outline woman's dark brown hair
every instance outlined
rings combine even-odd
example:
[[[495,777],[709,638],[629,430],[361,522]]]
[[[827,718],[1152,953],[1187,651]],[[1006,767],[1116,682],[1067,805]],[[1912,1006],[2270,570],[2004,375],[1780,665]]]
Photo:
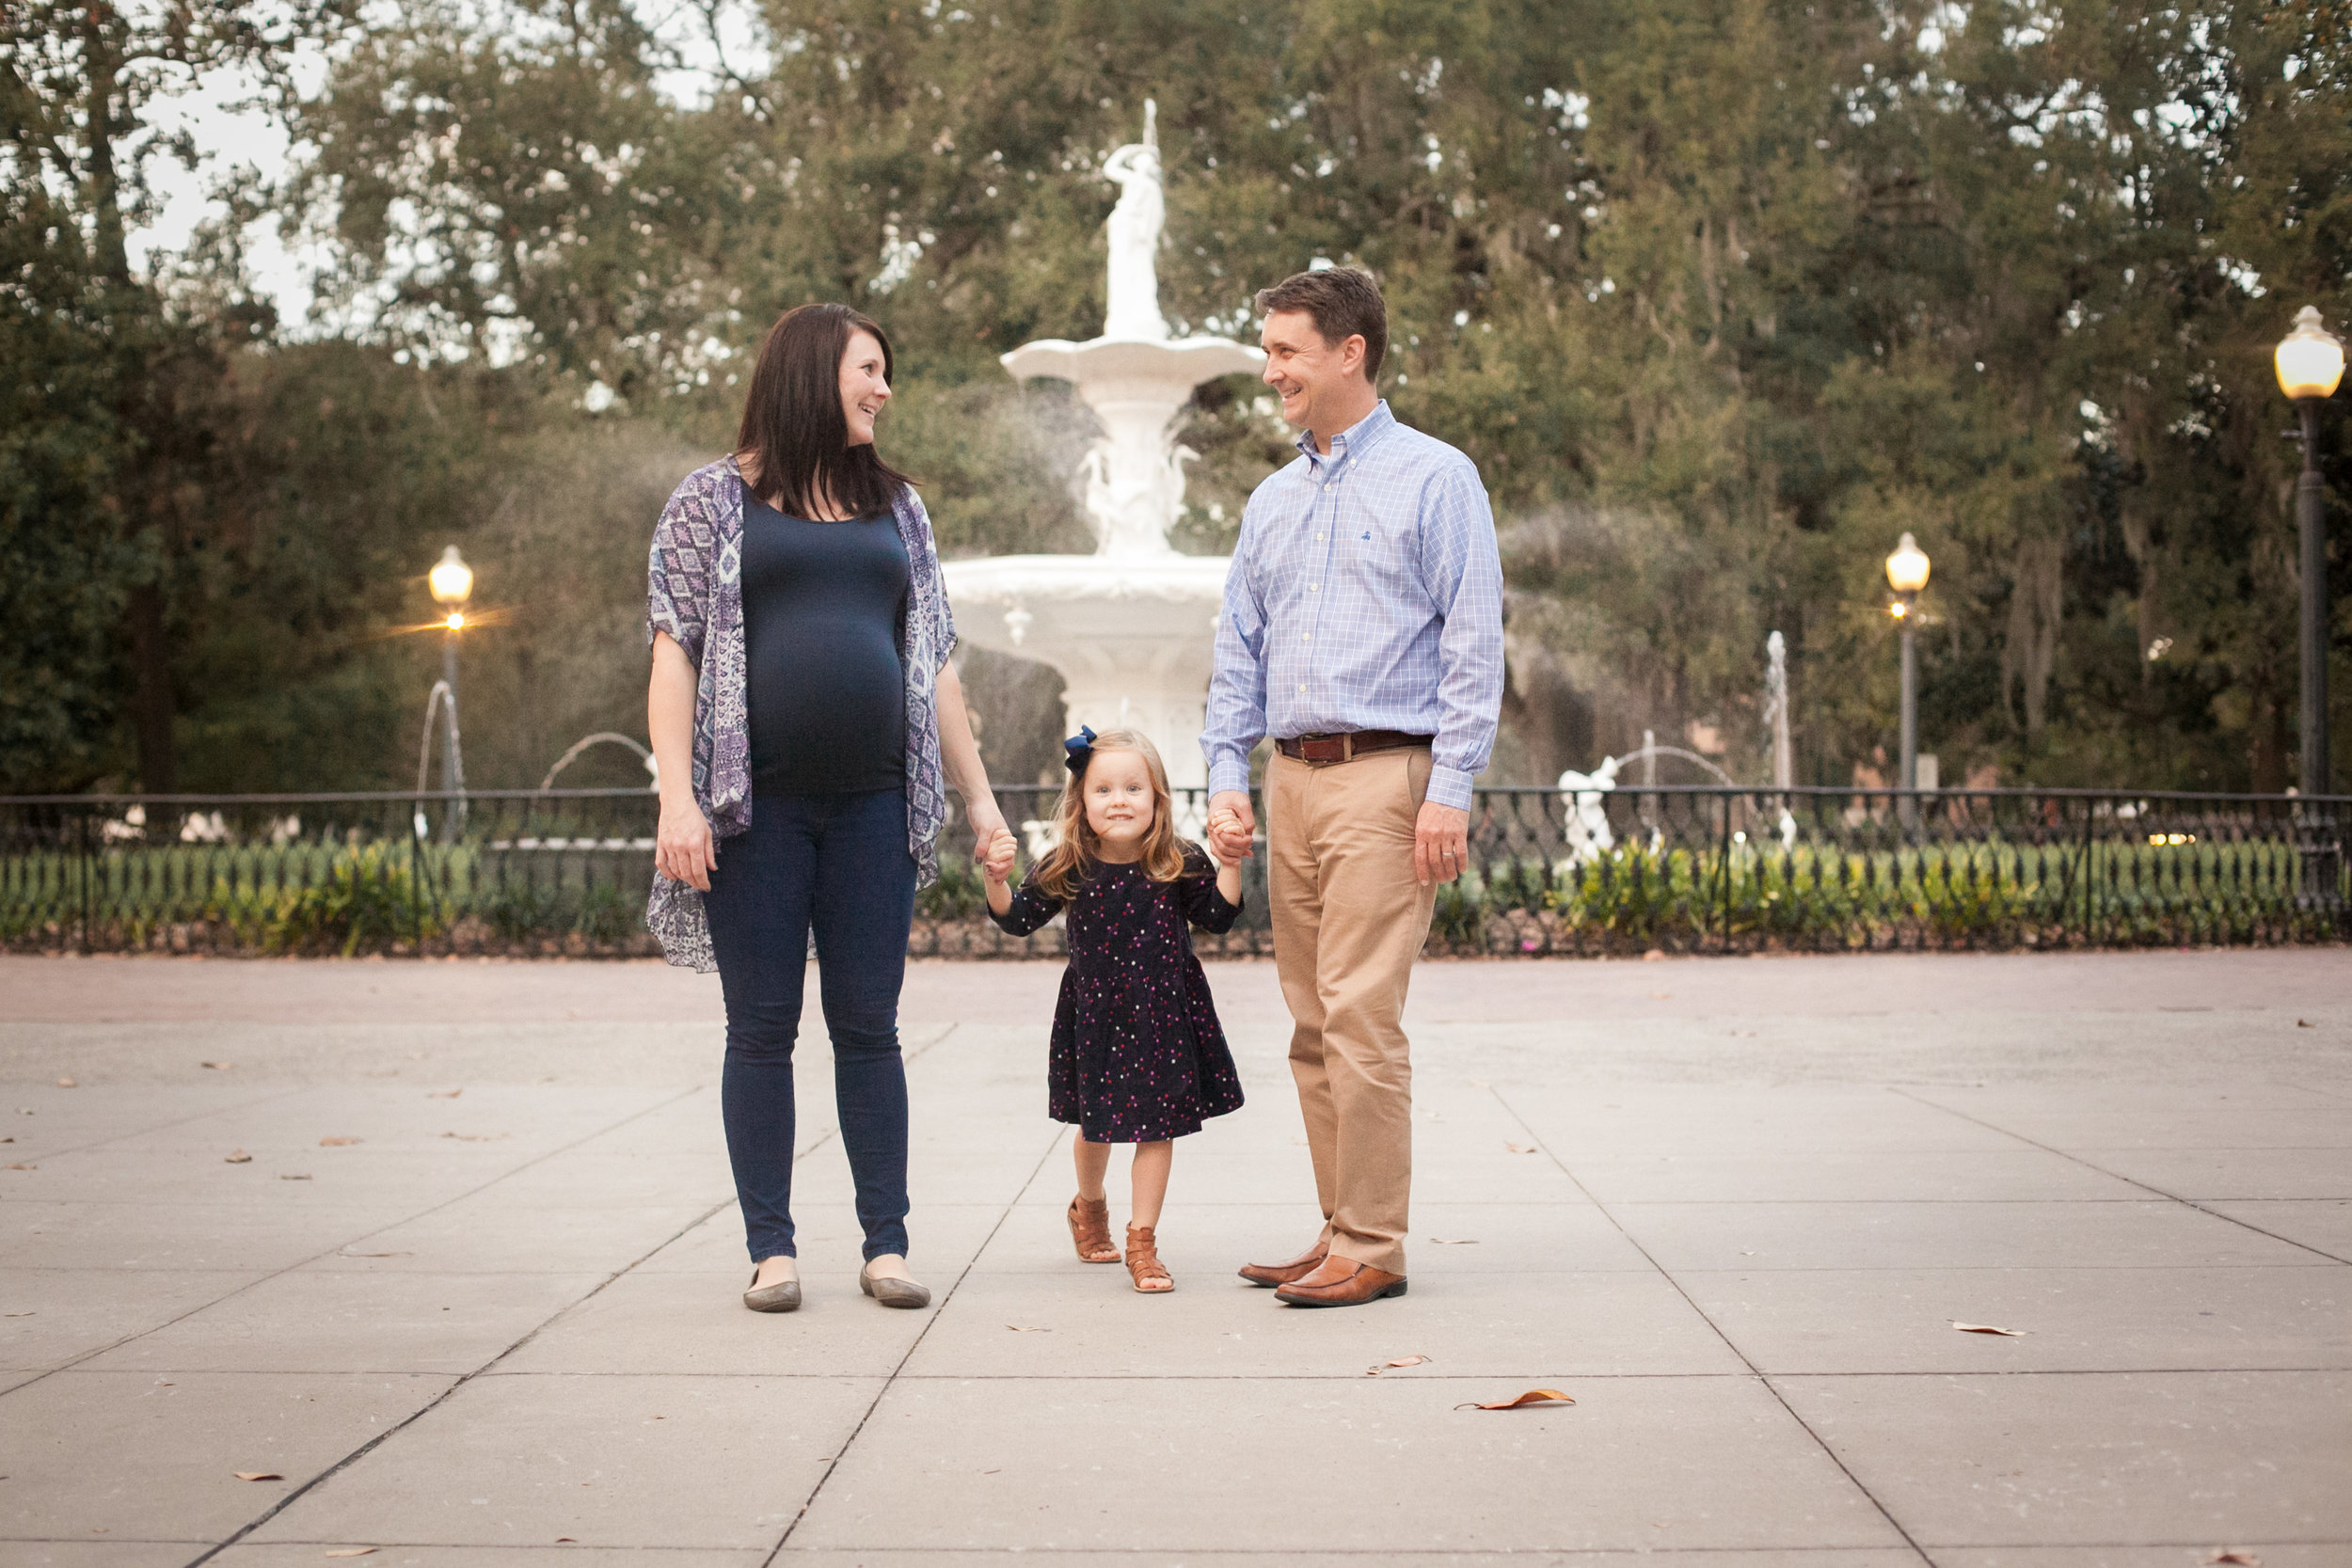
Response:
[[[748,459],[759,498],[786,513],[811,519],[825,515],[829,504],[855,517],[886,510],[912,481],[882,461],[873,443],[850,446],[840,397],[840,367],[855,331],[869,332],[881,345],[885,381],[891,378],[894,363],[890,341],[879,324],[846,305],[823,302],[794,308],[780,317],[767,335],[752,375],[737,444],[738,457]]]

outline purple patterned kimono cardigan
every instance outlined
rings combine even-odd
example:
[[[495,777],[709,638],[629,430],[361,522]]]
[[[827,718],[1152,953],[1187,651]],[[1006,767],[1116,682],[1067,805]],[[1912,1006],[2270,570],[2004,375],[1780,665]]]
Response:
[[[742,493],[732,458],[723,458],[689,475],[675,491],[657,524],[650,551],[647,639],[666,630],[698,669],[692,751],[692,792],[711,826],[715,848],[750,827],[753,807],[749,749],[746,645],[741,591]],[[902,490],[892,508],[911,569],[901,654],[905,681],[907,796],[910,846],[922,887],[937,879],[936,839],[947,816],[934,690],[936,674],[954,647],[955,632],[927,512],[912,488]],[[657,872],[644,918],[671,964],[707,973],[716,969],[701,893]]]

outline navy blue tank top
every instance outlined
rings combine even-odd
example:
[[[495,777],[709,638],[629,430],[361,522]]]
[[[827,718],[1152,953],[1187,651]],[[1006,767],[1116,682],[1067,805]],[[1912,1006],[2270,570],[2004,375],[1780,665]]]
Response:
[[[822,522],[790,516],[755,499],[745,486],[741,588],[746,634],[750,745],[755,794],[827,794],[903,787],[906,734],[902,629],[910,581],[909,558],[890,513],[850,521]]]

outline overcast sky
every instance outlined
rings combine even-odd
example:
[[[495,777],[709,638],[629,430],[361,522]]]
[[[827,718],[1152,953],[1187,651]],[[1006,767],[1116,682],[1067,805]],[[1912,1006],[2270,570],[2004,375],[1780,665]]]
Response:
[[[151,105],[151,122],[167,133],[187,129],[204,156],[199,168],[191,172],[170,157],[155,157],[149,166],[150,179],[162,203],[155,223],[134,232],[129,243],[133,263],[143,267],[156,250],[180,251],[199,224],[226,210],[210,193],[229,169],[245,163],[274,180],[285,174],[292,150],[286,130],[261,112],[231,113],[230,107],[253,86],[237,72],[220,71],[200,82],[193,90]],[[333,329],[337,323],[309,323],[312,293],[310,277],[319,260],[314,252],[289,248],[272,218],[248,230],[249,258],[258,294],[274,302],[288,333]],[[691,103],[707,99],[712,51],[698,9],[673,0],[630,0],[659,36],[676,49],[688,69],[664,74],[657,84],[665,96]],[[740,71],[761,56],[748,10],[739,7],[723,14],[729,60]],[[316,92],[327,74],[326,57],[314,52],[297,60],[297,79],[305,93]]]

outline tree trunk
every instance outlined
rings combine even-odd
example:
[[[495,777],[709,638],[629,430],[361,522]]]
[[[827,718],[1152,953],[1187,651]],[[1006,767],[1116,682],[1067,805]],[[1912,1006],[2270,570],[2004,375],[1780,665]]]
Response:
[[[95,0],[84,11],[84,40],[87,68],[87,170],[97,264],[116,321],[128,325],[138,318],[131,301],[135,286],[128,261],[116,139],[129,130],[120,103],[120,21],[113,6]],[[132,715],[141,788],[151,793],[171,793],[177,784],[173,728],[174,711],[164,583],[148,582],[132,589],[125,605],[134,687]],[[126,332],[116,368],[115,407],[127,441],[118,449],[113,475],[117,515],[134,534],[151,513],[145,499],[155,492],[138,448],[140,334]]]
[[[141,787],[151,793],[172,793],[176,787],[176,762],[173,741],[174,705],[171,687],[164,594],[159,584],[146,583],[131,590],[127,609],[135,680],[133,713]]]

